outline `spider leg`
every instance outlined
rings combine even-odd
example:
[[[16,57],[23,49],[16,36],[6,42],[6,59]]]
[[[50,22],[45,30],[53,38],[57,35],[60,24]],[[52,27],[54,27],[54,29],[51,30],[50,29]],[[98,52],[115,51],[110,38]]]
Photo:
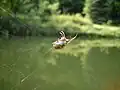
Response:
[[[65,34],[64,31],[61,31],[62,34],[65,38]]]
[[[62,31],[60,31],[61,36],[64,37],[65,37],[65,33]]]

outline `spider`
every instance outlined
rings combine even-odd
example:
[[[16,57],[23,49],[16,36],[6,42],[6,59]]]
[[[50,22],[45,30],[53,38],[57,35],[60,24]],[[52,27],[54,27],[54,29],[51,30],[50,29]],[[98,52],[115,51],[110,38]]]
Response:
[[[57,39],[59,40],[56,40],[56,41],[52,43],[54,48],[57,49],[62,49],[67,43],[70,39],[67,39],[64,32],[62,31],[59,32],[61,36],[62,37]]]

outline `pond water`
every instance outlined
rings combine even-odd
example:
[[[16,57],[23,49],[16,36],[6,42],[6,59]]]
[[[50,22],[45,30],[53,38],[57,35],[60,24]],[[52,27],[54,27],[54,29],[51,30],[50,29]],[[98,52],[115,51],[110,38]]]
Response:
[[[120,90],[120,48],[119,50],[120,45],[120,41],[118,40],[103,40],[105,39],[97,40],[77,40],[73,41],[69,44],[63,49],[59,50],[51,50],[50,52],[50,48],[52,47],[51,43],[56,39],[54,38],[33,38],[31,39],[25,39],[0,40],[0,90]]]

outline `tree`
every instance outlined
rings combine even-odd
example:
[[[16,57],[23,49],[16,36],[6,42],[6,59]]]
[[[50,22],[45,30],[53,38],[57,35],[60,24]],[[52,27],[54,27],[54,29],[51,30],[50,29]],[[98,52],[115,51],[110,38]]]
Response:
[[[120,0],[86,0],[84,11],[91,19],[93,22],[94,23],[100,24],[107,23],[110,19],[112,22],[112,23],[116,24],[120,24]]]
[[[90,12],[89,13],[91,18],[94,23],[101,24],[106,23],[109,19],[110,14],[111,10],[111,3],[113,3],[107,0],[92,0],[90,7]]]
[[[111,19],[113,24],[120,24],[120,0],[114,0],[112,3],[112,8],[110,18]]]
[[[59,0],[60,5],[59,8],[61,11],[61,13],[71,13],[69,14],[76,13],[82,13],[85,1],[86,0]]]

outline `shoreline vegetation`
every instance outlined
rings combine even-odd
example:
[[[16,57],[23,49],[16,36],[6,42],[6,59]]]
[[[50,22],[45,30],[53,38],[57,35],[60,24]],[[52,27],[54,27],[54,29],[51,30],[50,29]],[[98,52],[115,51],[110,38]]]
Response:
[[[80,38],[84,37],[85,38],[112,38],[120,38],[120,27],[118,26],[113,26],[105,24],[104,25],[94,24],[88,19],[86,18],[84,18],[76,14],[77,15],[60,15],[56,16],[56,15],[49,17],[50,18],[47,22],[43,23],[38,24],[40,25],[35,25],[34,21],[35,22],[39,21],[39,19],[35,20],[34,18],[32,19],[31,20],[29,24],[21,23],[19,19],[19,21],[16,20],[16,18],[11,18],[7,21],[3,23],[5,25],[2,26],[7,26],[4,23],[8,23],[9,21],[8,27],[5,27],[5,29],[0,31],[2,38],[3,36],[9,38],[16,36],[23,37],[39,36],[54,37],[58,36],[58,32],[61,30],[64,30],[67,35],[69,36],[73,35],[77,33]],[[11,19],[11,21],[13,20],[14,22],[10,22]],[[21,18],[22,20],[22,17],[18,17]],[[17,21],[14,21],[15,20]]]
[[[95,0],[75,0],[77,1],[71,0],[71,2],[62,0],[45,0],[39,1],[41,0],[36,0],[36,2],[30,1],[25,0],[25,2],[21,2],[20,0],[17,3],[16,0],[13,0],[13,2],[9,2],[2,0],[0,2],[0,36],[8,38],[10,38],[14,36],[20,36],[24,37],[31,36],[43,36],[52,37],[58,35],[58,31],[64,30],[68,35],[72,35],[78,33],[78,36],[86,38],[90,37],[94,38],[120,38],[120,0],[115,0],[117,1],[111,0],[112,1],[107,0],[104,2],[101,0],[93,1]]]

